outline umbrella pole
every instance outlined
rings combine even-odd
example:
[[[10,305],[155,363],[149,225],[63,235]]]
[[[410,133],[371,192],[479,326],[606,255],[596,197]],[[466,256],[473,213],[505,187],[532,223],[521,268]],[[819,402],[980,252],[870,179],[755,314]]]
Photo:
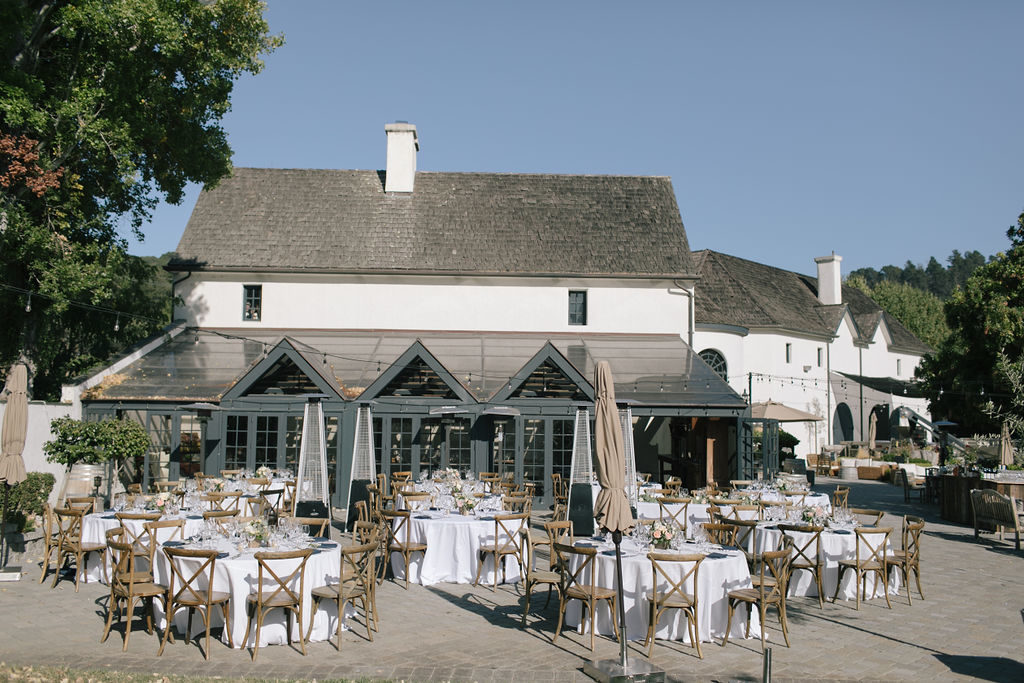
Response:
[[[616,566],[616,583],[619,627],[620,635],[620,660],[621,665],[624,670],[628,669],[627,654],[627,644],[628,640],[627,635],[624,602],[622,576],[621,547],[622,533],[619,529],[612,533],[612,540],[615,546]]]
[[[637,683],[642,681],[650,683],[665,683],[665,672],[657,668],[646,659],[627,660],[627,633],[623,595],[621,549],[622,531],[613,531],[612,538],[616,552],[616,593],[618,605],[618,613],[620,644],[619,658],[585,662],[583,669],[584,673],[600,683]]]
[[[9,551],[9,544],[5,543],[6,539],[6,524],[9,493],[9,487],[8,483],[5,479],[2,484],[3,490],[2,512],[0,512],[0,569],[6,568],[7,562],[5,551]]]

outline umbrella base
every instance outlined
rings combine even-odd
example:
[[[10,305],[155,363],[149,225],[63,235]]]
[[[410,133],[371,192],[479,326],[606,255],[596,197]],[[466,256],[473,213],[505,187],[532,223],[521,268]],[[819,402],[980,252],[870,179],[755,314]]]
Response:
[[[583,672],[600,683],[622,683],[643,681],[654,683],[665,683],[665,672],[656,668],[648,661],[644,659],[628,660],[624,668],[619,659],[606,659],[597,661],[590,661],[584,664]]]
[[[0,582],[12,581],[16,581],[20,580],[22,572],[22,568],[19,566],[13,566],[0,569]]]

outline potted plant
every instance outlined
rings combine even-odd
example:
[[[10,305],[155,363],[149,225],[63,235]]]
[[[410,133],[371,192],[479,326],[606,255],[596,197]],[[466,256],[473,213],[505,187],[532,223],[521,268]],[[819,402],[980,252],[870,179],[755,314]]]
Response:
[[[68,474],[60,497],[64,498],[68,490],[69,480],[82,490],[69,491],[74,493],[87,494],[94,489],[94,477],[101,477],[101,481],[106,478],[105,463],[131,459],[144,455],[150,447],[149,435],[141,425],[130,420],[106,419],[95,421],[78,420],[68,417],[60,417],[51,421],[52,439],[44,444],[43,449],[49,462],[62,464],[68,469]]]

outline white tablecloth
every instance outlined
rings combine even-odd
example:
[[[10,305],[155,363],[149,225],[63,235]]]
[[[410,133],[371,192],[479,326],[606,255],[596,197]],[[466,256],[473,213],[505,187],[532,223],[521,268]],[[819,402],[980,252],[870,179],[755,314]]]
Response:
[[[257,548],[239,554],[225,539],[218,548],[229,553],[228,557],[218,559],[215,566],[213,590],[231,593],[229,609],[233,642],[236,648],[253,647],[255,639],[255,620],[251,628],[248,641],[244,642],[246,622],[246,600],[249,593],[255,593],[258,574],[258,563],[254,556]],[[337,610],[335,601],[324,600],[315,614],[311,614],[311,589],[339,581],[340,547],[319,549],[307,560],[302,599],[306,622],[302,627],[304,633],[313,618],[311,641],[327,640],[332,637],[337,627]],[[273,609],[267,616],[260,633],[260,646],[287,643],[285,612]],[[156,582],[166,586],[169,582],[170,570],[167,556],[159,551],[154,574]],[[183,633],[187,626],[187,610],[182,609],[175,616],[176,633]],[[201,564],[201,559],[183,561],[183,573],[187,576]],[[275,571],[283,578],[300,560],[294,560],[291,568],[281,563],[275,564]],[[214,607],[211,626],[217,628],[223,625],[219,608]],[[193,636],[204,631],[201,617],[193,618]],[[166,624],[162,605],[157,605],[155,609],[161,630]],[[299,635],[297,621],[292,618],[292,642],[297,642]],[[222,634],[222,642],[227,643],[227,636]]]
[[[801,503],[806,507],[812,507],[817,506],[822,508],[826,514],[831,514],[831,502],[828,495],[819,493],[808,493],[805,497],[801,494],[786,494],[776,491],[765,491],[760,493],[760,498],[765,501],[781,501],[784,499],[790,503]]]
[[[839,575],[839,560],[855,560],[857,537],[853,530],[835,530],[826,528],[821,534],[820,551],[824,559],[825,566],[822,581],[826,599],[830,599],[835,593]],[[792,572],[789,587],[788,596],[817,596],[817,587],[810,572],[801,570]],[[778,549],[782,532],[771,525],[759,529],[758,544],[761,551]],[[838,599],[849,600],[856,599],[855,571],[847,571],[838,595]],[[866,598],[883,597],[883,586],[880,581],[876,588],[874,575],[868,574]],[[892,571],[889,578],[889,594],[897,594],[901,585],[899,572]],[[809,540],[810,535],[791,531],[795,544],[801,546]],[[870,551],[862,547],[862,557],[866,557]]]
[[[716,550],[707,556],[699,569],[698,602],[698,632],[701,642],[723,638],[728,620],[727,592],[752,586],[745,556],[739,551]],[[644,595],[651,590],[653,579],[651,563],[645,552],[625,552],[631,542],[624,541],[622,558],[623,594],[626,617],[627,636],[629,640],[643,640],[648,630],[649,606]],[[670,610],[663,615],[655,632],[655,638],[689,642],[685,621],[677,610]],[[604,549],[594,558],[597,571],[596,583],[602,587],[615,588],[615,550]],[[609,608],[601,604],[597,610],[596,633],[604,635],[614,636]],[[734,615],[730,638],[743,638],[746,626],[746,608],[741,606]],[[585,631],[585,625],[580,625],[581,603],[573,600],[566,611],[566,622]],[[760,635],[759,617],[755,612],[751,617],[751,633]],[[679,553],[696,553],[696,546],[684,546]],[[687,583],[687,590],[692,591],[692,583]],[[666,590],[668,584],[659,586]]]
[[[493,544],[495,529],[494,513],[466,516],[455,513],[446,516],[436,511],[413,512],[409,521],[409,541],[415,543],[427,543],[427,552],[411,554],[409,581],[423,585],[430,585],[441,582],[470,583],[475,579],[481,546]],[[508,582],[517,582],[520,576],[518,564],[513,557],[505,557],[505,575]],[[390,560],[395,579],[405,580],[404,563],[400,554],[395,553]],[[492,558],[488,557],[481,575],[481,583],[494,584],[494,563]]]
[[[106,544],[106,531],[122,526],[120,522],[113,512],[91,514],[84,516],[82,526],[82,535],[83,543]],[[110,566],[110,560],[109,553],[103,553],[103,560],[106,564],[107,574],[103,573],[100,561],[100,553],[89,553],[88,562],[88,572],[84,578],[88,581],[100,581],[105,576],[109,576]],[[197,533],[204,521],[201,515],[194,515],[190,513],[182,513],[178,515],[162,516],[160,520],[175,519],[180,518],[185,520],[184,534],[186,538]],[[125,524],[136,535],[141,534],[146,520],[125,520]],[[175,530],[171,529],[159,529],[158,534],[158,541],[162,542],[168,539]]]

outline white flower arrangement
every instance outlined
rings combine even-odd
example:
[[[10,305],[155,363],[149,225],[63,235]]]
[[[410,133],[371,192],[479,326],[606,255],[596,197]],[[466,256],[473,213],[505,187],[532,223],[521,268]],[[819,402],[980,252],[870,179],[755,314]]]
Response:
[[[246,523],[243,529],[243,533],[252,541],[257,541],[262,542],[266,540],[269,534],[269,528],[262,518],[257,518]]]
[[[273,475],[273,471],[269,466],[264,465],[257,468],[256,473],[256,477],[270,479]]]
[[[163,509],[167,504],[170,501],[171,495],[170,493],[165,491],[157,494],[153,497],[152,502],[152,506],[157,509]]]
[[[453,496],[455,504],[459,511],[465,514],[473,510],[477,505],[478,501],[474,496],[465,494],[461,492],[457,493],[453,492]]]

